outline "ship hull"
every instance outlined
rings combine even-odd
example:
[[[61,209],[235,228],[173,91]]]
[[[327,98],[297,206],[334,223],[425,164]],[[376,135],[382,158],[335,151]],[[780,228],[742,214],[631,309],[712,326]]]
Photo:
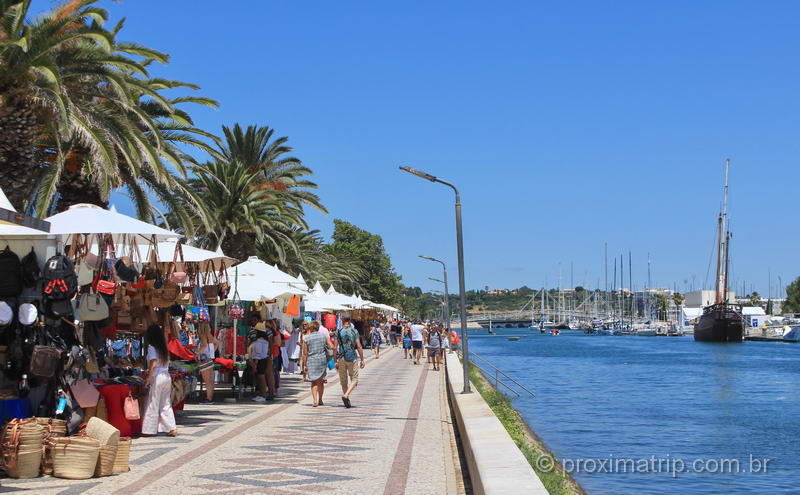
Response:
[[[744,322],[740,310],[734,306],[730,305],[718,304],[706,308],[694,328],[694,340],[702,342],[743,342]]]

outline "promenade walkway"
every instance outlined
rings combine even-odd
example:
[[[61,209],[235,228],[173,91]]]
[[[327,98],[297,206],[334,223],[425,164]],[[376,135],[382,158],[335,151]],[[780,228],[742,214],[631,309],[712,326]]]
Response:
[[[463,494],[451,419],[446,400],[444,371],[436,372],[402,359],[402,350],[390,349],[378,360],[370,359],[361,373],[359,386],[352,396],[353,408],[347,410],[340,401],[341,389],[335,374],[329,373],[324,406],[312,408],[309,387],[296,376],[283,376],[280,400],[265,405],[248,402],[210,406],[189,406],[178,419],[179,434],[178,438],[159,437],[136,439],[133,444],[131,472],[111,477],[74,481],[46,477],[30,480],[3,480],[0,493],[16,491],[40,494],[108,494],[125,495],[158,493],[203,494],[423,494]]]

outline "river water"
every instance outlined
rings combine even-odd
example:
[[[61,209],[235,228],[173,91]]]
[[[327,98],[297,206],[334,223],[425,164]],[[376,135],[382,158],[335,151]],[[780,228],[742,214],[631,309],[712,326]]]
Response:
[[[513,400],[523,417],[589,494],[765,494],[800,493],[800,344],[749,342],[738,344],[695,343],[691,336],[677,337],[598,336],[567,330],[554,337],[528,329],[496,329],[497,337],[478,330],[470,332],[470,349],[534,391],[535,397],[523,396]],[[507,336],[521,336],[519,341],[508,341]]]

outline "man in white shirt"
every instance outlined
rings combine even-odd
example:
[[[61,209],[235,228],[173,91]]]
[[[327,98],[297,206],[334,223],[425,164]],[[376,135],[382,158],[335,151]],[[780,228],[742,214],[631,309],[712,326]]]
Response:
[[[411,332],[412,344],[412,351],[413,361],[414,365],[419,364],[419,360],[421,355],[423,345],[424,335],[424,327],[419,320],[415,320],[410,328]]]

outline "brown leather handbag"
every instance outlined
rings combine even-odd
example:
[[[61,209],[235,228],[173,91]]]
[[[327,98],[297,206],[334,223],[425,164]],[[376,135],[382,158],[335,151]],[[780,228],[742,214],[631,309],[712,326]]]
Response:
[[[209,262],[206,270],[202,275],[203,282],[202,289],[203,294],[206,304],[216,304],[219,300],[219,280],[213,260]]]
[[[31,356],[30,367],[30,373],[36,376],[46,378],[50,378],[54,377],[58,368],[61,364],[61,352],[54,347],[48,346],[35,345]]]

